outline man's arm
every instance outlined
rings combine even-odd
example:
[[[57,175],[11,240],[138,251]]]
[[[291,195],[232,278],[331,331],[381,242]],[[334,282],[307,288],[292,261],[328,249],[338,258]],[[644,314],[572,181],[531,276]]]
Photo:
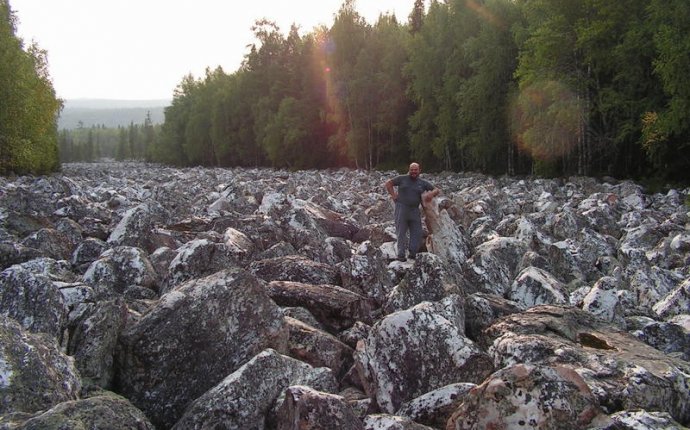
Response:
[[[394,188],[393,180],[389,179],[390,180],[386,181],[384,185],[387,191],[391,197],[393,201],[397,201],[398,194]]]

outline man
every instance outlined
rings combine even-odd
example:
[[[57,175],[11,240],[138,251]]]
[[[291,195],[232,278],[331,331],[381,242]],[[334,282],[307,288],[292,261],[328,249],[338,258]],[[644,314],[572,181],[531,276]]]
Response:
[[[422,234],[421,214],[419,206],[422,201],[429,202],[440,193],[440,190],[424,179],[419,178],[420,168],[418,163],[410,163],[408,175],[401,175],[386,181],[385,187],[395,203],[395,222],[397,238],[397,257],[399,261],[406,261],[405,252],[408,230],[409,232],[409,257],[414,260],[421,244]]]

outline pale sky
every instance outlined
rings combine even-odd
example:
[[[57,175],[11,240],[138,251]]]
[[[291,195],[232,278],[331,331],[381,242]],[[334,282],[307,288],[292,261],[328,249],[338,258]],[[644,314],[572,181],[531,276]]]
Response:
[[[170,99],[176,86],[187,73],[202,77],[207,66],[213,69],[221,65],[227,74],[236,71],[254,38],[251,28],[255,20],[264,17],[277,23],[282,33],[287,34],[293,22],[300,25],[302,35],[321,24],[330,26],[343,0],[244,0],[240,1],[214,0],[10,0],[10,6],[18,18],[17,35],[25,41],[25,46],[34,41],[48,52],[49,71],[58,97],[64,99],[99,98],[135,100],[150,99]],[[415,0],[356,0],[356,10],[371,24],[375,23],[380,13],[394,13],[399,22],[406,22]]]

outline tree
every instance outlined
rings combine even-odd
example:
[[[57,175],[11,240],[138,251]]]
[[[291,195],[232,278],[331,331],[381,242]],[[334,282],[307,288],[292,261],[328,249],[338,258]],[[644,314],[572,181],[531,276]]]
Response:
[[[22,40],[16,37],[15,18],[8,0],[0,0],[0,101],[0,174],[5,175],[12,173],[22,174],[27,173],[42,174],[58,170],[60,166],[57,138],[57,116],[61,108],[61,103],[56,97],[48,72],[46,53],[34,44],[24,51]]]

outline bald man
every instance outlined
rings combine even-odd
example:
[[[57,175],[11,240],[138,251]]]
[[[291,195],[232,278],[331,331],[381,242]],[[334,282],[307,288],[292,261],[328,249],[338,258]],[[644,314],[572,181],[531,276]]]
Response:
[[[415,258],[421,244],[422,234],[421,214],[419,205],[424,201],[429,202],[440,193],[440,190],[424,179],[419,178],[420,168],[419,163],[411,163],[407,175],[400,175],[385,182],[385,187],[395,204],[395,223],[397,238],[397,258],[401,261],[406,261],[406,244],[410,259]],[[409,231],[409,243],[406,237]]]

